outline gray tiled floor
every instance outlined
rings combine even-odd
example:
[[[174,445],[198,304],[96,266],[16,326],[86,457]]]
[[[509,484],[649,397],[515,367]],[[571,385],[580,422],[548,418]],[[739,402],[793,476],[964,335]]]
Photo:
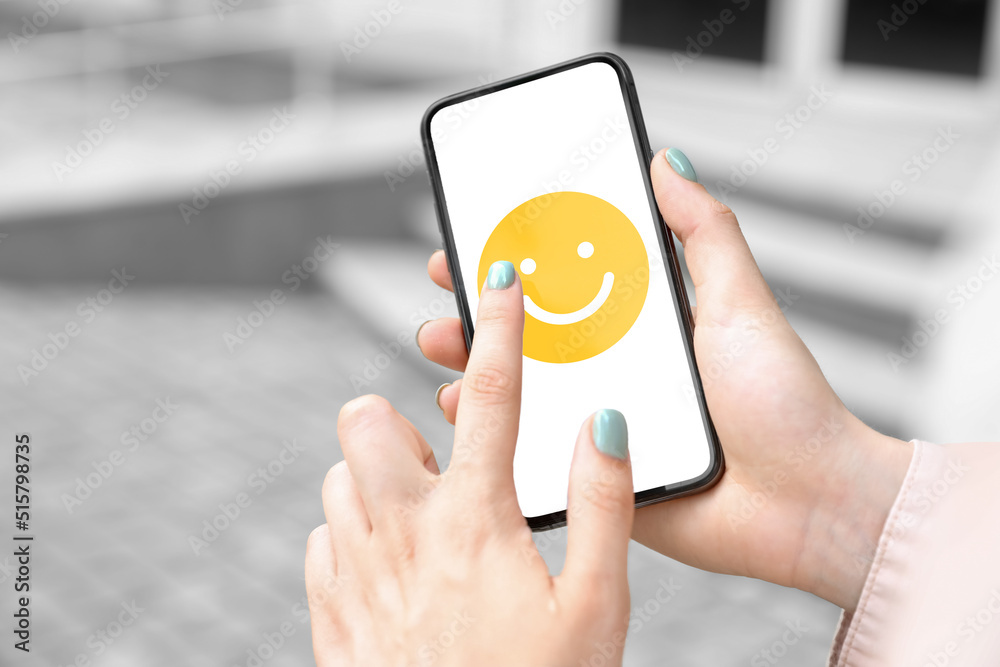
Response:
[[[326,469],[340,458],[334,429],[338,406],[356,394],[347,379],[378,351],[378,339],[344,307],[325,294],[296,294],[231,355],[222,339],[268,290],[125,290],[25,388],[14,370],[70,319],[81,321],[76,304],[100,288],[99,284],[57,288],[0,287],[0,359],[4,432],[28,430],[34,435],[35,625],[33,662],[2,645],[3,664],[69,665],[81,652],[100,666],[247,665],[248,654],[284,621],[291,621],[296,632],[265,666],[312,664],[308,624],[300,612],[304,594],[302,558],[306,534],[322,521],[318,490]],[[629,641],[626,665],[745,665],[780,636],[787,621],[800,620],[809,632],[781,661],[792,666],[823,663],[838,611],[810,596],[753,581],[701,573],[635,545],[630,567],[634,606],[648,605],[650,619]],[[369,388],[385,395],[427,435],[443,461],[447,459],[450,430],[432,404],[437,372],[410,347]],[[168,397],[180,407],[70,514],[62,499],[120,444],[122,432],[150,416],[157,400]],[[189,538],[242,490],[254,501],[198,556],[189,544]],[[306,450],[260,493],[247,478],[277,455],[284,441],[293,439]],[[144,611],[104,652],[90,636],[116,619],[123,603],[134,602]],[[658,610],[649,601],[664,577],[682,585],[677,597]],[[563,535],[557,532],[545,554],[554,568],[560,565]],[[8,581],[2,582],[6,613]]]

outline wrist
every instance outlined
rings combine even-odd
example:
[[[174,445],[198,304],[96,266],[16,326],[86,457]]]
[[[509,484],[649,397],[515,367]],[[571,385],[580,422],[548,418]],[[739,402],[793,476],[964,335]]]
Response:
[[[824,464],[828,468],[823,471],[825,483],[819,493],[803,538],[803,551],[796,574],[796,587],[810,592],[851,612],[855,609],[871,568],[888,517],[908,470],[913,449],[912,444],[879,433],[851,415],[846,416],[847,425]]]

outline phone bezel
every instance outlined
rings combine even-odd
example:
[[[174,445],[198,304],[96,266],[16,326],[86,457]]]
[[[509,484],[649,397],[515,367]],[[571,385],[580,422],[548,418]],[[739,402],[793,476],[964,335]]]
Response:
[[[467,348],[471,349],[474,331],[474,321],[469,307],[436,158],[430,124],[435,114],[448,107],[479,97],[592,63],[604,63],[615,69],[626,106],[638,159],[648,166],[653,156],[645,129],[632,75],[625,61],[613,53],[597,52],[442,98],[431,105],[422,118],[420,131],[448,266],[451,274]],[[640,507],[707,490],[721,478],[724,470],[724,456],[707,405],[693,349],[693,324],[690,306],[682,278],[672,234],[662,218],[655,200],[649,169],[642,170],[650,210],[655,220],[662,258],[668,274],[675,310],[683,332],[684,344],[696,397],[710,447],[710,464],[704,473],[691,479],[635,493],[635,506]],[[532,531],[543,531],[566,525],[567,509],[549,514],[525,518]]]

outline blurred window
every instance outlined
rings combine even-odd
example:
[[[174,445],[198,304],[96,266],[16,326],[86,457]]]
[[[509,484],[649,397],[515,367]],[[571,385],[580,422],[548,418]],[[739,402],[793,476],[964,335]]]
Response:
[[[903,68],[960,75],[979,76],[982,70],[988,0],[848,0],[846,28],[844,32],[843,57],[844,62]]]
[[[685,2],[656,0],[621,0],[619,12],[619,40],[625,44],[651,47],[686,53],[691,57],[704,54],[720,57],[759,62],[763,62],[765,55],[765,27],[769,2],[765,0],[689,0]]]

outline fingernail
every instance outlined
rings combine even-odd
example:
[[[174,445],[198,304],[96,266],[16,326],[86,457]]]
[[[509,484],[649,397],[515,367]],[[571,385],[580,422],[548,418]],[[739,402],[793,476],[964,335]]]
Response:
[[[628,454],[628,437],[626,420],[621,412],[611,409],[605,409],[597,412],[594,416],[592,422],[592,436],[597,449],[603,453],[618,459],[624,460]]]
[[[415,334],[415,341],[418,347],[422,353],[422,348],[420,347],[419,338],[420,332],[425,325],[427,324],[432,320],[427,320],[422,323],[418,328]]]
[[[435,396],[435,402],[440,410],[444,413],[444,410],[440,403],[440,396],[442,391],[447,387],[451,386],[451,383],[445,383],[440,386],[437,390]]]
[[[678,149],[673,147],[664,152],[665,158],[674,171],[689,181],[698,182],[698,176],[693,166],[690,161],[684,153]]]
[[[486,283],[488,288],[496,290],[500,290],[508,288],[514,281],[515,271],[512,263],[507,261],[497,261],[491,265],[488,274]]]

